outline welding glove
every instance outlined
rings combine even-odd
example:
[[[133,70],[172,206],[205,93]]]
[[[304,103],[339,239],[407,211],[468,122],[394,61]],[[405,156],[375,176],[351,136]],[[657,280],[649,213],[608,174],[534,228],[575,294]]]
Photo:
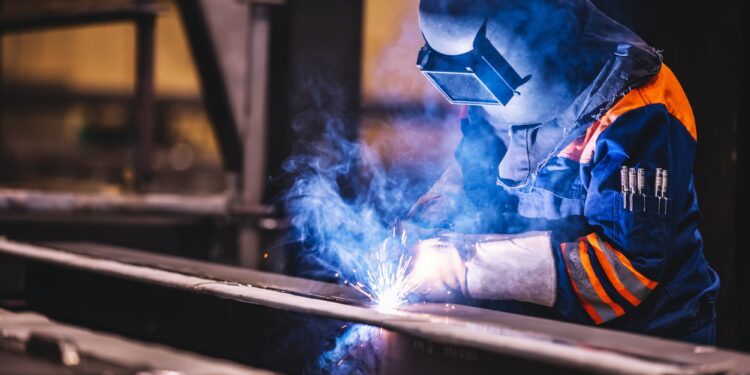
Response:
[[[550,307],[554,304],[556,296],[556,270],[549,232],[530,232],[517,235],[477,235],[445,234],[429,240],[421,241],[416,247],[416,256],[413,267],[412,281],[416,288],[416,292],[430,299],[449,300],[454,292],[461,292],[466,297],[479,299],[524,301]]]
[[[409,281],[415,288],[414,292],[419,295],[430,300],[439,301],[444,301],[452,299],[458,294],[466,294],[466,268],[456,243],[449,238],[444,236],[419,241],[416,246],[415,255],[412,271],[409,276]]]

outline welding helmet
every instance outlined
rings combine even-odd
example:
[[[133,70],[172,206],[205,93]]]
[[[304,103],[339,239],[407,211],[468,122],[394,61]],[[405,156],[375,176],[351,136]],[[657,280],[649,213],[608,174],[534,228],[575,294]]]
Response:
[[[516,94],[521,95],[516,89],[531,79],[531,74],[522,78],[511,65],[486,37],[486,19],[474,40],[472,50],[463,54],[453,55],[442,54],[433,49],[425,39],[425,45],[420,49],[417,60],[417,67],[447,99],[451,104],[482,105],[506,105]]]

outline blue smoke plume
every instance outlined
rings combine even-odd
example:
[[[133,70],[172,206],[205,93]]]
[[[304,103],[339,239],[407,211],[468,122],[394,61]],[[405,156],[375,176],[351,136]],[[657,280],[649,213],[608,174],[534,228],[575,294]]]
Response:
[[[381,117],[385,126],[375,126],[368,139],[357,130],[356,117],[346,111],[342,89],[321,76],[306,82],[306,88],[293,99],[299,111],[294,119],[293,126],[299,140],[293,150],[293,154],[283,165],[283,171],[294,179],[292,185],[282,198],[293,228],[292,241],[298,244],[293,255],[296,275],[331,281],[366,282],[366,273],[379,263],[392,262],[395,270],[399,264],[399,246],[390,246],[384,255],[381,250],[382,241],[393,236],[392,227],[434,182],[441,172],[455,144],[455,138],[440,139],[445,124],[450,124],[456,133],[458,129],[455,117],[445,110],[445,104],[435,105],[441,98],[430,88],[430,95],[409,104],[416,109],[410,119]],[[383,55],[393,63],[377,65],[376,77],[402,77],[410,73],[411,80],[422,85],[430,85],[414,67],[414,55],[422,41],[415,21],[404,28],[396,44],[387,48]],[[409,100],[394,94],[402,86],[383,89],[389,94],[387,100],[380,100],[387,107],[402,105]],[[410,150],[425,149],[449,151],[433,161],[408,154]],[[388,85],[398,86],[409,79],[382,80]],[[431,144],[425,144],[425,139],[418,134],[431,133]]]
[[[294,183],[283,198],[289,213],[295,241],[301,245],[295,259],[302,276],[366,286],[371,291],[379,276],[376,269],[397,272],[405,248],[398,246],[402,238],[394,238],[393,226],[431,185],[440,171],[434,164],[421,164],[407,158],[391,160],[386,164],[378,153],[351,131],[352,125],[338,103],[339,90],[331,84],[319,81],[311,83],[309,106],[295,118],[295,129],[302,140],[296,145],[295,154],[284,163],[284,171],[294,177]],[[419,143],[422,139],[400,139],[394,144]],[[397,134],[403,129],[397,124],[391,125]],[[394,241],[383,247],[383,241],[390,238]]]
[[[344,332],[336,339],[334,347],[322,354],[318,361],[319,370],[323,373],[330,374],[371,374],[380,372],[380,355],[383,351],[385,343],[381,329],[376,327],[356,324],[344,327]]]
[[[453,155],[446,144],[455,145],[455,139],[426,139],[423,135],[439,129],[446,123],[456,131],[461,123],[465,137],[457,149],[454,167],[456,178],[426,195],[416,211],[423,218],[443,221],[422,223],[429,227],[442,227],[461,232],[496,233],[506,219],[500,216],[501,211],[513,212],[517,203],[496,185],[497,168],[506,150],[502,137],[507,137],[507,129],[494,123],[469,126],[459,122],[456,116],[433,106],[436,90],[418,101],[420,122],[434,124],[434,129],[420,133],[411,132],[413,123],[397,121],[389,125],[388,147],[375,149],[377,142],[364,142],[357,131],[356,116],[346,112],[342,90],[321,76],[308,82],[308,89],[299,93],[296,102],[304,103],[293,124],[300,140],[283,170],[295,180],[283,199],[290,217],[295,242],[301,245],[296,257],[298,274],[319,279],[366,283],[366,272],[387,261],[396,269],[400,250],[392,228],[430,188]],[[549,92],[580,92],[579,87],[596,68],[600,56],[610,55],[614,41],[627,40],[634,45],[644,44],[637,37],[599,12],[586,0],[489,1],[423,0],[421,4],[423,23],[434,14],[433,34],[452,40],[463,34],[446,25],[456,25],[443,19],[447,13],[452,21],[461,13],[460,22],[481,24],[486,14],[492,14],[488,33],[497,44],[507,40],[508,55],[535,53],[543,62],[538,69],[550,71],[557,85],[568,86],[563,90],[554,90],[544,83],[536,94],[548,99]],[[429,85],[414,66],[415,53],[423,42],[415,19],[404,29],[397,43],[384,53],[374,78],[380,83],[401,89],[406,78],[403,72],[411,72],[415,80]],[[428,162],[384,155],[383,151],[410,149],[446,149],[441,161]],[[388,97],[380,99],[387,107],[404,101],[396,91],[385,87]],[[515,233],[547,225],[522,221],[504,233]],[[513,41],[507,35],[523,34],[528,48],[509,48]],[[529,100],[518,110],[539,110],[536,100]],[[477,116],[494,119],[493,115],[480,108],[471,108]],[[384,256],[381,245],[386,238],[394,238]],[[561,78],[553,72],[582,75],[587,77]],[[556,111],[563,105],[551,105],[547,100],[546,105]],[[474,12],[466,10],[467,3],[477,8]],[[474,16],[478,11],[482,16],[478,23]],[[569,99],[567,95],[559,95],[560,101]],[[417,89],[412,92],[428,92]]]

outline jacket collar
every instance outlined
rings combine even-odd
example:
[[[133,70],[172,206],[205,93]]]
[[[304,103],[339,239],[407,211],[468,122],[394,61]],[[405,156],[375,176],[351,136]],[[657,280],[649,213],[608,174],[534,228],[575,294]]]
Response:
[[[515,125],[509,126],[509,135],[508,150],[498,166],[498,175],[497,184],[509,188],[522,188],[532,186],[540,169],[563,148],[577,138],[583,135],[588,127],[597,120],[621,98],[633,89],[647,82],[658,73],[661,67],[661,55],[653,49],[636,48],[626,43],[621,43],[596,77],[566,110],[554,119],[544,123]]]

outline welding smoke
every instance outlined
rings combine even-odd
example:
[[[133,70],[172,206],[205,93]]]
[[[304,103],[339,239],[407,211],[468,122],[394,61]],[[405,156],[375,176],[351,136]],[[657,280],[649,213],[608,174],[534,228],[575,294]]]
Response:
[[[345,326],[342,334],[336,338],[334,346],[319,357],[318,364],[321,373],[332,374],[372,374],[379,373],[381,369],[381,361],[380,357],[383,352],[385,343],[382,330],[376,327],[356,324],[349,326]]]
[[[301,275],[328,280],[361,280],[361,274],[373,265],[387,260],[372,258],[373,251],[388,237],[395,222],[406,219],[422,224],[467,233],[515,233],[547,227],[541,218],[520,217],[509,223],[503,212],[518,213],[518,201],[498,187],[498,166],[506,153],[507,129],[494,122],[460,123],[454,112],[435,110],[435,91],[409,90],[420,94],[416,101],[406,96],[399,98],[398,91],[408,79],[391,79],[411,74],[415,82],[427,83],[414,66],[414,57],[423,39],[417,31],[416,6],[396,44],[387,49],[370,79],[384,85],[387,98],[375,98],[387,107],[417,102],[417,114],[407,119],[387,116],[380,118],[380,129],[388,128],[387,137],[373,136],[365,118],[360,129],[354,123],[355,116],[346,112],[342,90],[323,76],[313,76],[295,98],[299,111],[293,124],[300,140],[283,168],[295,181],[283,198],[294,230],[292,240],[302,245],[296,261],[303,263]],[[578,94],[582,87],[597,71],[597,66],[624,42],[636,48],[650,48],[632,32],[603,14],[587,0],[488,0],[484,1],[424,0],[420,4],[422,26],[431,23],[425,18],[438,17],[432,30],[424,29],[425,37],[457,41],[473,39],[474,34],[465,30],[477,27],[477,17],[488,16],[488,37],[509,60],[517,57],[520,65],[533,63],[537,72],[542,71],[528,86],[540,83],[538,100],[526,93],[513,101],[529,104],[520,108],[525,112],[559,110],[563,105],[544,96],[557,91]],[[440,161],[388,155],[404,150],[440,150]],[[418,198],[429,191],[421,200],[425,205],[412,209],[413,218],[407,215]],[[462,142],[455,148],[459,123],[463,134]],[[450,166],[436,187],[430,189],[446,166]],[[483,115],[483,108],[470,108],[478,117]],[[442,139],[434,134],[453,136]],[[499,119],[489,114],[489,120]],[[452,133],[439,130],[452,129]]]
[[[293,179],[292,187],[282,197],[289,216],[293,230],[291,241],[299,245],[293,255],[297,275],[330,281],[361,281],[365,272],[380,261],[398,261],[398,253],[391,259],[382,259],[374,253],[385,239],[392,235],[392,228],[407,212],[417,199],[429,189],[444,168],[457,142],[457,115],[428,84],[414,66],[415,55],[422,41],[418,28],[415,5],[394,43],[383,50],[367,79],[380,84],[376,93],[367,94],[364,107],[375,106],[378,113],[369,116],[367,110],[358,125],[355,116],[343,105],[346,101],[342,88],[322,75],[314,75],[292,99],[298,112],[293,121],[294,130],[299,140],[293,150],[293,154],[283,165],[283,171]]]

